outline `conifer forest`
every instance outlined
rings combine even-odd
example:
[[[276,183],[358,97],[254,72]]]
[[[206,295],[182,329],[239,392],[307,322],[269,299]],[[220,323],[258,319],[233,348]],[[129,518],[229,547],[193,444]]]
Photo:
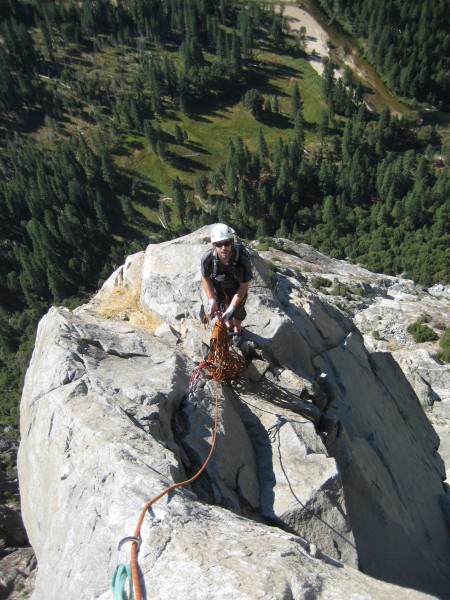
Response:
[[[234,225],[243,239],[282,237],[310,244],[328,255],[358,263],[376,272],[407,277],[424,286],[450,282],[450,19],[447,0],[321,0],[305,2],[303,6],[350,40],[361,57],[378,75],[396,104],[370,107],[371,90],[348,65],[339,64],[339,50],[330,33],[330,53],[321,76],[312,68],[304,31],[292,31],[282,3],[252,0],[0,0],[0,425],[17,435],[19,399],[38,320],[53,303],[73,307],[87,300],[126,256],[156,242],[176,237],[218,220]]]

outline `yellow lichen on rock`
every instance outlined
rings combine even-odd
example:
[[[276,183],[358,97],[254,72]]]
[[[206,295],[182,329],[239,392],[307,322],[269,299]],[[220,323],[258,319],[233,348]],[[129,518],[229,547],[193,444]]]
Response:
[[[162,322],[139,305],[139,295],[131,291],[129,288],[122,284],[108,290],[107,293],[97,294],[97,301],[94,306],[97,313],[104,318],[129,322],[130,324],[153,332]]]

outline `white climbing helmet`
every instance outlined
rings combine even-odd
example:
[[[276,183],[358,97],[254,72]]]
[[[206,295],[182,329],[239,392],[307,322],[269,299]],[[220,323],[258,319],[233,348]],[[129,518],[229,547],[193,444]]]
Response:
[[[234,232],[228,225],[221,223],[214,225],[211,231],[211,242],[213,243],[230,239],[233,239]]]

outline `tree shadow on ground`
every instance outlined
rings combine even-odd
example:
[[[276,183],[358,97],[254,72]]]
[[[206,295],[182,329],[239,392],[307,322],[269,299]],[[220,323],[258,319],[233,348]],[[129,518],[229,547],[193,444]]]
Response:
[[[192,120],[198,122],[208,123],[212,123],[213,121],[205,116],[204,115],[209,113],[206,113],[202,112],[201,114],[197,112],[193,112],[189,114],[189,115]]]
[[[192,155],[179,155],[172,152],[167,154],[167,158],[174,167],[184,172],[205,171],[209,169],[202,163],[197,160],[196,161]],[[203,154],[199,152],[194,154],[201,156]]]
[[[280,129],[287,129],[292,128],[292,124],[290,118],[286,115],[280,113],[264,111],[259,119],[258,119],[262,124]]]

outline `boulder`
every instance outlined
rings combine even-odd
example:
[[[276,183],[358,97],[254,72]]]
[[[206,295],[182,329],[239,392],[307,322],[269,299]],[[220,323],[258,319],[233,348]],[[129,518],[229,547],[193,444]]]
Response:
[[[33,549],[28,547],[24,547],[16,550],[7,555],[0,560],[0,598],[14,600],[27,600],[33,593],[37,564]]]
[[[348,514],[356,544],[360,568],[375,577],[420,589],[425,589],[440,597],[447,597],[450,573],[443,557],[449,553],[449,532],[441,506],[442,498],[448,496],[442,482],[446,476],[444,463],[437,451],[440,441],[427,418],[412,388],[391,355],[387,353],[367,353],[361,335],[355,332],[350,334],[344,344],[314,360],[320,369],[329,373],[339,391],[327,412],[328,416],[334,416],[339,424],[334,434],[327,437],[327,448],[336,459],[343,484]]]
[[[199,256],[208,246],[209,226],[180,239],[149,246],[144,254],[135,255],[116,271],[91,303],[75,310],[53,307],[39,324],[34,352],[26,377],[21,405],[21,441],[18,460],[23,518],[39,567],[32,599],[111,599],[110,580],[117,562],[129,561],[129,544],[118,542],[134,534],[142,506],[164,490],[197,474],[210,453],[217,405],[218,423],[214,452],[198,479],[163,496],[144,515],[138,559],[142,583],[148,598],[254,598],[258,597],[327,598],[362,596],[369,598],[421,598],[433,593],[448,598],[450,548],[444,511],[448,497],[443,486],[444,468],[437,451],[437,439],[410,385],[390,355],[369,354],[353,322],[337,308],[306,290],[292,277],[290,294],[280,303],[263,259],[256,252],[252,258],[255,275],[249,295],[245,335],[247,361],[264,360],[268,366],[265,375],[256,381],[244,375],[235,385],[217,384],[204,372],[194,390],[189,379],[209,341],[210,329],[201,325],[204,312],[199,273]]]

